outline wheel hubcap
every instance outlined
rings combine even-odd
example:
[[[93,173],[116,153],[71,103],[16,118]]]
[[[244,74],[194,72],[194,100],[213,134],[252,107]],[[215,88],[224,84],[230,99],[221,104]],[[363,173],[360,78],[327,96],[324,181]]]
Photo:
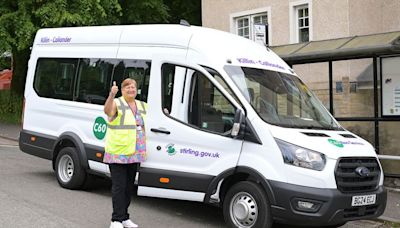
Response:
[[[255,223],[257,219],[258,213],[258,208],[256,202],[252,196],[249,193],[245,192],[238,192],[232,199],[230,205],[230,213],[232,220],[238,228],[239,227],[243,227],[247,228],[252,227]]]
[[[63,155],[60,159],[58,169],[59,176],[62,181],[66,183],[70,181],[74,173],[74,164],[72,158],[68,155]]]

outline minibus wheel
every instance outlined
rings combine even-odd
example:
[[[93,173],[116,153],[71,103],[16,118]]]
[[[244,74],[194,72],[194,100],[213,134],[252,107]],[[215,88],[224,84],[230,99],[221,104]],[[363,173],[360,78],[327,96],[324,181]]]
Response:
[[[57,157],[55,169],[57,178],[59,185],[65,188],[72,189],[78,189],[82,187],[85,181],[86,177],[86,173],[79,161],[78,153],[76,149],[72,147],[66,147],[61,149]]]
[[[247,181],[242,181],[232,186],[228,191],[224,199],[223,206],[223,212],[226,223],[231,227],[250,228],[268,228],[272,227],[272,218],[270,212],[270,205],[267,197],[265,192],[260,186],[253,182]]]

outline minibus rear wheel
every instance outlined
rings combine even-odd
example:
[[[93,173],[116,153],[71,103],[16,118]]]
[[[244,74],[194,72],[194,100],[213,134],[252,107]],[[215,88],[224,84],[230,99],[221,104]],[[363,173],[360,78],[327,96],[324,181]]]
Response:
[[[66,147],[61,149],[57,157],[55,169],[57,178],[59,185],[65,188],[70,189],[80,189],[83,185],[85,181],[86,177],[86,172],[81,165],[79,159],[77,150],[73,147]]]
[[[231,227],[254,228],[268,228],[272,227],[272,219],[270,211],[270,205],[267,197],[265,192],[260,186],[253,182],[247,181],[243,181],[237,183],[230,188],[227,193],[224,199],[223,206],[223,212],[226,223]]]

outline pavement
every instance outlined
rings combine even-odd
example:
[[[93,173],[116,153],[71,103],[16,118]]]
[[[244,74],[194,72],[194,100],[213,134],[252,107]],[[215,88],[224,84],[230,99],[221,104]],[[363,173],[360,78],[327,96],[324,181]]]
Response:
[[[384,214],[377,219],[381,221],[386,221],[400,224],[400,186],[398,187],[390,187],[386,186],[386,188],[388,192],[388,196],[387,205]],[[3,139],[3,142],[8,141],[16,144],[18,141],[19,137],[19,133],[21,129],[21,125],[16,125],[0,123],[0,139]]]

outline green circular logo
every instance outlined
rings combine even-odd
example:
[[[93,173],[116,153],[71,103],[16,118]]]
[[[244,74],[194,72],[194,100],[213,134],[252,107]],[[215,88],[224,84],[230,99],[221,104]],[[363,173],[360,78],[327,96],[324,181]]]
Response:
[[[97,139],[101,140],[105,137],[107,129],[107,124],[103,117],[97,117],[93,126],[93,133]]]
[[[336,140],[332,139],[328,139],[328,142],[338,147],[343,148],[344,146],[342,143]]]
[[[176,150],[174,147],[174,144],[169,144],[166,146],[167,152],[169,155],[175,155],[177,151]]]

